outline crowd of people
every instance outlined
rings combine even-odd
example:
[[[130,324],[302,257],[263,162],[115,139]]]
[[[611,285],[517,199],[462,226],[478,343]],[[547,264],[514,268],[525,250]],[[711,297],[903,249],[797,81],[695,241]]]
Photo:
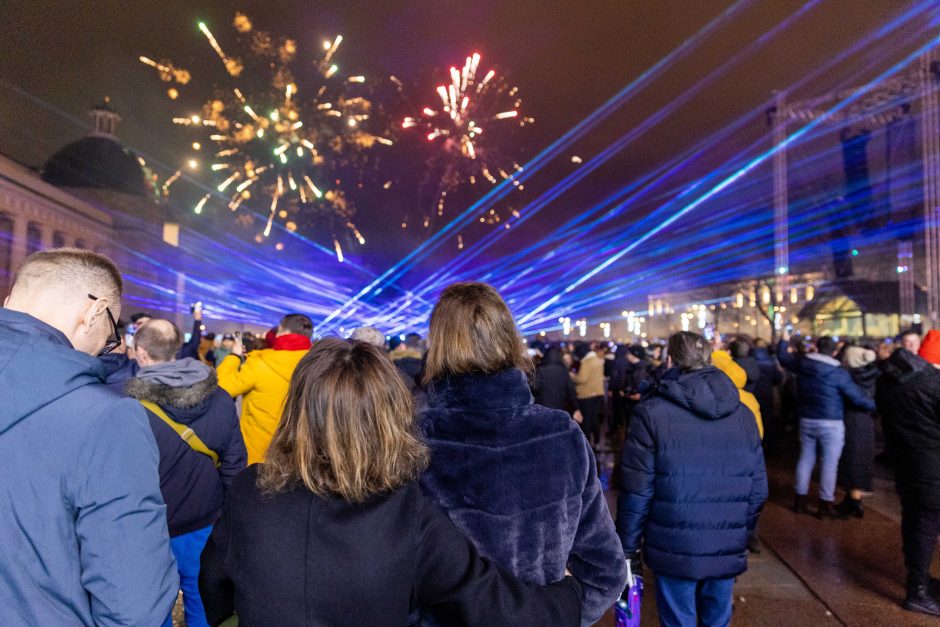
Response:
[[[653,571],[659,619],[665,625],[729,625],[734,579],[747,569],[747,551],[760,551],[756,530],[768,489],[765,455],[798,428],[801,449],[795,477],[795,511],[808,512],[809,483],[818,456],[821,469],[817,517],[862,517],[861,497],[872,490],[877,411],[902,497],[904,554],[909,576],[906,609],[940,615],[929,567],[940,529],[940,335],[904,335],[902,347],[888,353],[823,337],[813,343],[786,335],[776,348],[741,336],[727,343],[683,331],[656,345],[525,343],[502,296],[484,283],[457,283],[443,290],[428,320],[428,333],[388,337],[379,329],[361,326],[347,338],[315,338],[313,319],[289,312],[264,336],[204,334],[201,306],[193,306],[194,328],[188,340],[173,322],[143,313],[121,322],[122,275],[110,260],[90,251],[62,249],[34,253],[19,269],[0,315],[0,455],[9,466],[0,479],[0,616],[14,624],[172,625],[171,611],[181,593],[187,626],[218,625],[237,615],[239,624],[408,625],[593,625],[627,592],[628,572]],[[597,457],[612,452],[619,457],[612,483],[619,494],[615,513],[607,507]],[[837,482],[847,490],[842,504],[834,505]]]

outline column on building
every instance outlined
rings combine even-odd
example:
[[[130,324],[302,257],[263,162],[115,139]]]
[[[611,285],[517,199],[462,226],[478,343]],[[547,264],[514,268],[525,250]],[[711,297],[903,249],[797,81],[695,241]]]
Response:
[[[13,214],[14,225],[11,252],[11,272],[15,272],[26,258],[27,254],[27,244],[29,220],[24,216]]]

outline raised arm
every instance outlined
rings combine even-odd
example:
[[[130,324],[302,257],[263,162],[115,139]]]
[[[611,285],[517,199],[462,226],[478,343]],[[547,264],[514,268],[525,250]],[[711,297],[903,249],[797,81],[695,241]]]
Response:
[[[255,386],[255,373],[253,361],[248,359],[242,360],[241,355],[232,354],[225,357],[217,369],[219,386],[235,398],[252,390]]]
[[[784,339],[779,342],[777,352],[778,361],[783,367],[792,371],[796,371],[798,365],[798,361],[789,351],[790,344],[788,340]]]

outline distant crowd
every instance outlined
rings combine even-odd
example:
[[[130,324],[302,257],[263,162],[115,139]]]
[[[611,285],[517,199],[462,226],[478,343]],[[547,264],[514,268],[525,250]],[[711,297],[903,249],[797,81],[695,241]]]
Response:
[[[861,498],[871,491],[878,411],[902,496],[909,610],[940,615],[929,568],[940,527],[940,333],[904,335],[901,347],[881,358],[871,349],[822,337],[812,343],[787,336],[775,347],[745,337],[709,340],[695,333],[677,333],[661,344],[526,344],[499,292],[484,283],[457,283],[443,290],[429,319],[427,335],[388,336],[378,328],[361,327],[347,338],[314,338],[314,321],[302,313],[287,313],[265,336],[204,334],[201,306],[193,306],[194,327],[188,339],[171,321],[141,312],[121,322],[122,276],[111,260],[86,250],[60,249],[34,253],[19,269],[0,315],[0,455],[9,470],[0,476],[0,622],[15,624],[173,625],[172,610],[181,592],[186,624],[192,627],[235,620],[241,625],[593,625],[611,611],[637,619],[627,603],[646,570],[656,577],[656,608],[662,625],[729,625],[734,579],[746,570],[748,550],[759,551],[758,520],[769,491],[764,451],[783,446],[787,432],[798,429],[801,449],[796,469],[794,510],[809,511],[810,475],[820,462],[819,517],[862,516]],[[605,499],[596,456],[613,451],[620,458],[611,481],[619,496],[613,516]],[[847,490],[843,502],[835,504],[837,481]]]

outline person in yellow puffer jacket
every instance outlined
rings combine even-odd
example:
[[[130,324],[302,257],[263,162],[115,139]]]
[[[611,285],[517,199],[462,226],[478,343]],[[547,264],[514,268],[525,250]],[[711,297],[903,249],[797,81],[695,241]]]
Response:
[[[754,414],[761,439],[763,439],[764,431],[759,403],[754,395],[744,389],[747,379],[746,372],[737,364],[733,360],[731,356],[728,352],[721,350],[717,350],[712,353],[712,361],[713,365],[729,377],[738,389],[741,402]]]
[[[253,351],[244,357],[241,341],[237,340],[231,354],[224,359],[217,368],[219,386],[234,398],[244,395],[240,425],[248,455],[248,465],[264,462],[265,454],[278,424],[294,370],[299,362],[310,349],[314,323],[307,316],[300,314],[289,314],[281,320],[271,348]]]

